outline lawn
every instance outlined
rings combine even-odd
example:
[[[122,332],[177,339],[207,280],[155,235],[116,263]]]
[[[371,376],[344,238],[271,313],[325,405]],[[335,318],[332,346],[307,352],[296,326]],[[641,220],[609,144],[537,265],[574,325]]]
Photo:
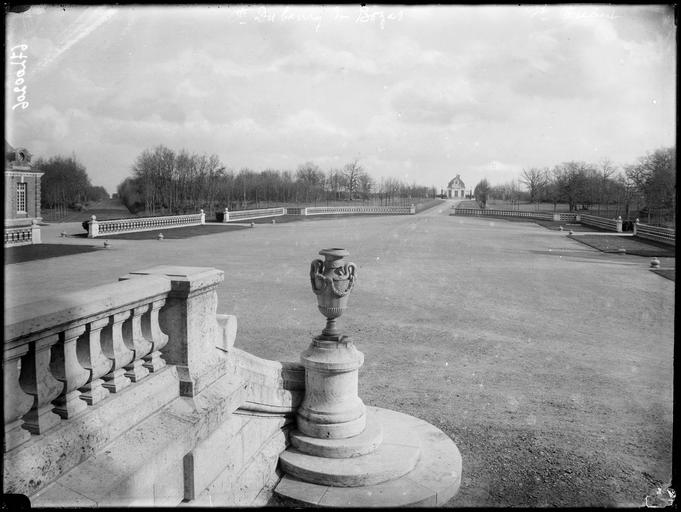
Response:
[[[9,247],[4,249],[5,265],[10,264],[19,263],[36,260],[67,256],[100,250],[102,247],[90,245],[52,244],[37,244],[33,245],[27,245],[15,247]]]
[[[567,235],[575,240],[599,250],[599,251],[611,253],[620,253],[622,249],[628,254],[647,257],[675,257],[675,247],[638,238],[629,236],[603,235],[580,234],[575,236]]]

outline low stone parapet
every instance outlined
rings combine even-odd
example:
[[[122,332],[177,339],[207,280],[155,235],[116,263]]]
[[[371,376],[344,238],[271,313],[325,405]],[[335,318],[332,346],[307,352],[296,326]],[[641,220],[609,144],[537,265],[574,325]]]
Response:
[[[620,216],[616,219],[611,219],[590,215],[580,214],[580,222],[581,224],[595,227],[610,231],[622,232],[622,220]]]
[[[513,210],[480,209],[461,208],[455,208],[450,215],[482,216],[505,217],[520,217],[544,220],[554,220],[553,214],[544,212],[537,212]]]
[[[230,211],[226,208],[225,208],[222,222],[231,222],[249,220],[286,215],[288,209],[281,207],[271,208],[247,210],[235,211]]]
[[[347,206],[341,207],[337,206],[331,207],[307,207],[305,215],[322,215],[345,214],[359,214],[406,215],[415,214],[415,205],[409,206]]]
[[[4,247],[11,247],[41,243],[41,238],[40,227],[35,219],[31,224],[27,225],[14,227],[6,225],[4,235]]]
[[[205,213],[201,209],[199,214],[195,214],[134,218],[104,220],[98,221],[94,214],[87,223],[88,237],[89,238],[126,233],[147,231],[161,229],[168,229],[188,226],[205,224]]]
[[[670,245],[675,245],[675,230],[673,229],[641,224],[637,218],[633,228],[634,236],[659,242]]]

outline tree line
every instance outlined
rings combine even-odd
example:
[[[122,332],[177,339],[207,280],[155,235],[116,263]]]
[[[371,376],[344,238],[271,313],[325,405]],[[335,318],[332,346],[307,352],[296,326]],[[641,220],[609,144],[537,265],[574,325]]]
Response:
[[[258,172],[244,167],[237,172],[226,168],[216,155],[190,153],[185,150],[176,151],[160,145],[153,148],[144,150],[136,159],[132,167],[132,175],[124,180],[117,188],[118,196],[132,213],[144,212],[149,215],[186,213],[197,211],[200,207],[210,215],[225,208],[236,210],[291,204],[310,205],[332,201],[375,200],[389,204],[400,198],[410,199],[424,197],[435,197],[435,187],[409,185],[394,178],[382,179],[377,183],[356,160],[338,168],[332,168],[325,172],[313,162],[307,162],[298,166],[295,171],[268,169]]]
[[[55,210],[62,213],[74,209],[79,210],[83,208],[86,203],[108,198],[108,193],[104,187],[92,185],[84,165],[76,160],[75,156],[54,156],[48,159],[40,158],[34,162],[33,168],[42,172],[41,183],[41,208]]]
[[[565,162],[550,168],[533,168],[523,169],[519,177],[504,184],[491,185],[485,177],[476,185],[473,196],[483,209],[491,198],[510,202],[512,206],[520,202],[549,203],[555,208],[558,203],[568,204],[569,211],[589,210],[596,214],[602,214],[610,216],[620,215],[624,218],[641,217],[641,221],[652,223],[655,216],[656,224],[675,219],[676,168],[675,147],[662,147],[639,158],[636,162],[619,168],[607,158],[596,164],[578,161]]]

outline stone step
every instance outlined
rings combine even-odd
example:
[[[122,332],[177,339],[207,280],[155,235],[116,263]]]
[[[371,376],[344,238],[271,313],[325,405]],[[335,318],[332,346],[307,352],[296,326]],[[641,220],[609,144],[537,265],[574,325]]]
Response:
[[[307,482],[342,487],[356,487],[376,484],[397,478],[411,471],[415,466],[419,456],[419,448],[388,443],[384,441],[375,451],[366,455],[341,459],[335,458],[319,457],[306,454],[291,448],[282,453],[279,460],[282,470],[287,474]]]
[[[368,409],[366,420],[366,426],[363,432],[358,435],[349,438],[339,439],[320,439],[311,437],[304,434],[297,430],[292,431],[290,437],[292,446],[299,451],[313,456],[339,459],[355,457],[365,455],[374,451],[381,443],[383,439],[383,431],[382,426],[374,411]]]
[[[458,448],[448,436],[432,425],[415,417],[385,409],[367,407],[384,428],[384,444],[404,447],[405,454],[419,445],[421,454],[414,468],[406,474],[378,483],[366,483],[360,486],[346,487],[331,483],[317,483],[306,481],[295,475],[286,474],[276,487],[275,493],[283,503],[294,506],[337,507],[372,507],[429,506],[443,505],[457,493],[461,482],[462,461]],[[332,472],[338,473],[333,464],[337,465],[344,459],[327,459]],[[368,455],[346,459],[351,461],[367,457]],[[284,460],[290,452],[280,455],[280,461]],[[369,456],[379,453],[379,449]],[[400,446],[399,441],[405,442]],[[286,470],[283,462],[282,469]]]

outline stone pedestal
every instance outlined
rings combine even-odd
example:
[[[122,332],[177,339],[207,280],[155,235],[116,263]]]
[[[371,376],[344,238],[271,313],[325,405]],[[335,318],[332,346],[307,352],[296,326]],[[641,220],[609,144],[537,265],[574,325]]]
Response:
[[[318,336],[301,356],[301,362],[305,368],[306,391],[304,400],[297,413],[298,429],[304,434],[314,438],[327,439],[349,438],[363,432],[366,422],[365,407],[358,395],[358,370],[363,363],[364,355],[346,338],[341,341],[333,341]]]

